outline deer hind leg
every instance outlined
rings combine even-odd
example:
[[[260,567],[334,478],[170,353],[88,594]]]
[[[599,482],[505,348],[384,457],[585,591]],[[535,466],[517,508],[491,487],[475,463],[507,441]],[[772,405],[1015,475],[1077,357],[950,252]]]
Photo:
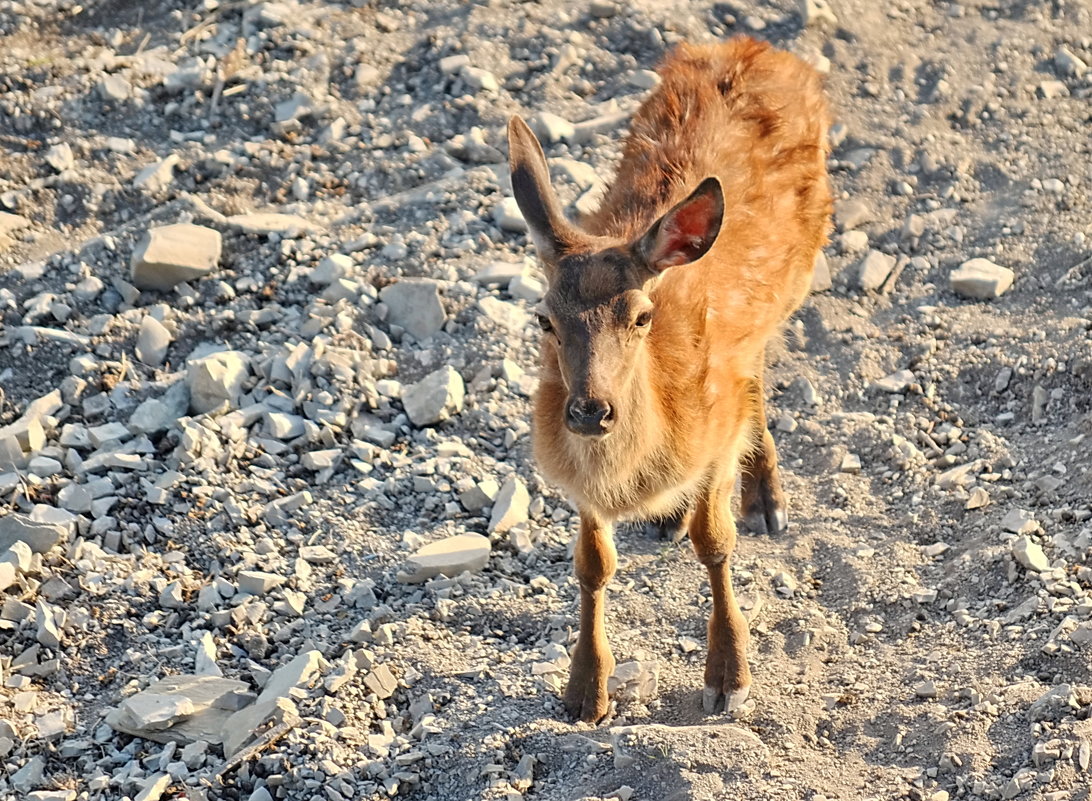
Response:
[[[609,703],[607,680],[616,666],[606,637],[605,620],[605,599],[606,587],[615,571],[617,562],[612,526],[581,510],[581,528],[576,546],[574,562],[576,577],[580,586],[580,627],[577,644],[573,652],[569,680],[564,699],[566,707],[570,714],[583,721],[596,722],[607,714]]]
[[[693,510],[690,504],[673,513],[660,519],[652,520],[647,523],[648,528],[659,539],[674,543],[680,542],[687,534]]]
[[[726,712],[736,709],[748,698],[751,676],[746,654],[749,637],[748,625],[738,606],[732,587],[729,563],[736,542],[736,531],[729,504],[733,482],[722,479],[711,485],[699,499],[690,525],[690,536],[697,558],[707,567],[713,598],[713,607],[708,623],[708,652],[705,670],[705,686],[703,692],[703,707],[707,713],[716,712],[722,705]]]
[[[780,479],[775,443],[768,429],[765,411],[763,386],[761,378],[756,378],[753,383],[750,400],[752,405],[751,424],[758,438],[751,450],[742,457],[741,464],[742,473],[741,507],[745,525],[754,534],[776,534],[786,530],[788,523],[786,502]]]

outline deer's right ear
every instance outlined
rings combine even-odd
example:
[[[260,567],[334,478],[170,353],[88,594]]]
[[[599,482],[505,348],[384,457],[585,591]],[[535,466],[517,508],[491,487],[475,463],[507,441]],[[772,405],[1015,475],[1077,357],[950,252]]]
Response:
[[[519,116],[512,116],[508,128],[509,158],[513,194],[527,225],[544,266],[554,262],[562,250],[575,239],[575,231],[565,218],[551,186],[547,162],[541,146],[536,136]]]

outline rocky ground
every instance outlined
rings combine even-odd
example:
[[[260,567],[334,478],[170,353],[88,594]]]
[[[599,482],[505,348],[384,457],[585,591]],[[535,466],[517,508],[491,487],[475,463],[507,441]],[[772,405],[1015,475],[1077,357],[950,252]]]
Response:
[[[795,3],[628,2],[253,2],[0,1],[0,797],[35,799],[543,799],[1088,799],[1092,722],[1092,435],[1092,13],[1085,2],[845,0],[802,14]],[[566,500],[536,476],[527,438],[537,339],[528,309],[544,290],[505,181],[503,128],[510,113],[527,115],[542,136],[560,194],[577,211],[591,207],[613,167],[626,118],[656,84],[650,69],[675,40],[712,41],[741,31],[771,40],[829,70],[838,225],[814,294],[771,357],[770,410],[791,502],[791,531],[781,538],[743,536],[733,566],[752,629],[753,701],[733,720],[703,715],[699,698],[708,587],[686,544],[665,544],[638,527],[622,530],[608,626],[619,664],[616,712],[597,728],[565,721],[559,699],[575,625],[576,596],[567,551],[576,524]]]

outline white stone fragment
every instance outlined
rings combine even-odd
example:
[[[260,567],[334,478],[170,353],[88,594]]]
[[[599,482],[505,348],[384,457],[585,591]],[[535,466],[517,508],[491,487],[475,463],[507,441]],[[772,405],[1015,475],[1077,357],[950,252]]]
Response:
[[[1038,527],[1038,523],[1027,511],[1017,508],[1013,508],[1003,517],[1000,523],[1003,530],[1016,534],[1027,534],[1035,531]]]
[[[50,166],[59,173],[70,169],[74,166],[75,160],[71,146],[67,143],[60,143],[52,146],[46,153],[45,160]]]
[[[488,294],[477,302],[478,309],[488,318],[499,326],[514,334],[522,333],[531,321],[531,315],[517,304],[505,301]]]
[[[1034,572],[1042,572],[1048,570],[1050,566],[1049,561],[1040,546],[1025,535],[1012,541],[1011,547],[1014,558],[1025,568]]]
[[[464,82],[473,88],[487,92],[497,92],[500,87],[496,77],[492,73],[485,69],[464,65],[460,71],[460,76]]]
[[[462,534],[434,542],[419,549],[408,559],[405,572],[399,574],[399,580],[408,583],[418,583],[438,575],[457,576],[465,571],[478,572],[488,563],[491,547],[489,539],[479,534]]]
[[[879,289],[895,267],[896,261],[895,257],[872,248],[858,264],[858,282],[860,287],[867,291],[874,291]]]
[[[142,320],[135,351],[138,360],[150,366],[159,366],[163,364],[167,351],[172,340],[170,332],[161,322],[151,315],[146,315]]]
[[[303,454],[300,460],[301,465],[306,469],[314,471],[319,471],[332,469],[337,465],[341,455],[341,450],[337,448],[312,451]]]
[[[93,447],[98,448],[111,441],[124,441],[130,439],[132,435],[126,425],[118,422],[114,422],[88,428],[88,433]]]
[[[146,166],[135,177],[132,184],[136,188],[141,188],[153,193],[157,193],[167,188],[174,179],[174,167],[179,163],[180,159],[178,155],[172,153],[162,160]]]
[[[805,27],[816,25],[837,25],[837,19],[827,0],[799,0],[798,5],[802,22]]]
[[[171,775],[167,773],[158,773],[144,779],[141,790],[134,799],[134,801],[159,801],[170,786],[173,780]]]
[[[521,262],[498,261],[491,262],[478,270],[471,278],[475,283],[485,286],[494,286],[508,284],[514,279],[523,275],[527,266]]]
[[[402,403],[411,422],[418,427],[433,425],[448,419],[462,410],[465,396],[465,387],[462,377],[453,367],[446,366],[426,376],[419,382],[403,387]]]
[[[854,453],[847,453],[843,458],[840,464],[840,472],[854,474],[860,473],[862,466],[860,456]]]
[[[527,522],[529,513],[530,497],[524,482],[517,476],[511,476],[504,483],[494,503],[488,530],[492,532],[505,533],[515,526]]]
[[[269,412],[265,414],[263,429],[265,434],[280,440],[294,439],[303,435],[306,431],[304,420],[301,416],[282,412]]]
[[[572,123],[557,115],[544,111],[540,111],[531,116],[527,121],[528,125],[544,144],[551,144],[572,138],[575,129]]]
[[[355,265],[351,257],[343,254],[332,254],[323,258],[316,267],[311,270],[308,276],[310,282],[320,286],[328,286],[339,279],[349,277],[354,273]]]
[[[528,230],[527,224],[514,197],[505,197],[494,207],[493,218],[497,225],[504,231],[520,233]]]
[[[544,283],[536,277],[527,275],[521,275],[512,279],[508,285],[508,292],[513,298],[522,299],[532,303],[536,303],[542,299],[546,293],[546,287]]]
[[[194,705],[190,698],[181,694],[163,694],[146,691],[132,696],[124,702],[123,706],[127,717],[126,723],[135,728],[148,731],[161,731],[168,728],[183,719],[194,713]]]
[[[210,273],[218,265],[222,247],[221,235],[217,230],[190,224],[175,224],[150,229],[140,241],[133,253],[131,261],[131,279],[134,285],[141,289],[167,291],[182,282],[197,279]]]
[[[226,722],[223,742],[225,756],[231,756],[248,742],[260,726],[276,713],[282,703],[288,700],[290,691],[295,688],[306,685],[319,671],[325,663],[319,651],[311,650],[299,655],[289,663],[274,671],[266,683],[261,693],[253,704],[233,714]]]
[[[205,631],[199,639],[194,662],[194,675],[222,676],[222,672],[216,661],[216,646],[211,632]]]
[[[280,575],[263,571],[249,570],[242,570],[238,575],[238,589],[252,595],[263,595],[280,586],[285,582],[286,578]]]
[[[400,280],[383,288],[379,294],[379,299],[389,308],[389,321],[393,324],[402,327],[416,339],[422,341],[428,339],[440,331],[446,320],[446,315],[440,298],[438,281],[425,278],[409,278]]]
[[[470,64],[470,57],[465,54],[455,54],[440,59],[438,64],[441,72],[446,75],[454,75],[460,72],[462,68]]]
[[[613,694],[617,693],[622,700],[637,701],[646,701],[657,696],[659,665],[656,661],[631,661],[618,664],[613,672],[608,678],[608,693]]]
[[[1088,68],[1088,64],[1065,46],[1060,44],[1054,55],[1054,63],[1056,68],[1064,75],[1071,75],[1080,78]]]
[[[291,238],[298,237],[318,230],[318,226],[310,221],[296,215],[266,212],[259,212],[232,216],[227,218],[225,222],[247,233],[258,234],[268,234],[272,233]]]
[[[248,375],[249,357],[244,353],[237,351],[222,351],[189,361],[187,367],[187,382],[190,392],[190,407],[195,414],[203,414],[214,410],[226,403],[229,408],[233,409],[238,407],[243,384]]]
[[[901,393],[906,391],[915,381],[915,376],[910,370],[902,369],[873,382],[872,387],[883,392],[894,393]]]
[[[972,299],[996,299],[1013,285],[1015,274],[1011,269],[996,264],[986,258],[975,258],[962,263],[959,268],[951,272],[950,277],[951,288],[958,294]]]

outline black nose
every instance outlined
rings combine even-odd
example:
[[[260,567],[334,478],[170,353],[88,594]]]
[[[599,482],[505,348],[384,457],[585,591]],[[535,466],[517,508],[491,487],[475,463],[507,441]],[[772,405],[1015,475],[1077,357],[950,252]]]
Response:
[[[600,435],[608,432],[614,424],[614,411],[611,405],[603,400],[592,398],[578,398],[570,401],[567,408],[568,426],[573,432],[583,435]]]

